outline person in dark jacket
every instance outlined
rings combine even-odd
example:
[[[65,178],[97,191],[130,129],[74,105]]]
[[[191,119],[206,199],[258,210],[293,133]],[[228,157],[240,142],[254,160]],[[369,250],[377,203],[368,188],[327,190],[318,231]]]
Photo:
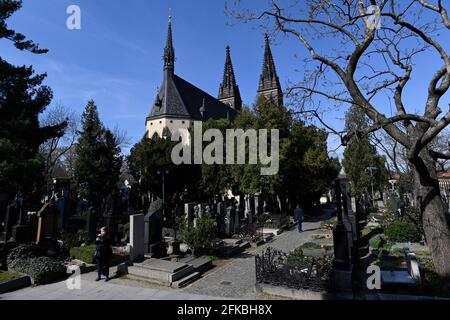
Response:
[[[298,204],[295,209],[294,212],[294,218],[297,223],[297,225],[299,233],[303,232],[302,231],[303,213],[303,211],[300,205],[301,204]]]
[[[95,280],[97,281],[101,280],[101,276],[103,275],[106,277],[106,281],[109,281],[109,264],[112,257],[112,246],[110,238],[106,227],[101,227],[101,233],[97,237],[95,243],[97,245],[95,254],[97,259],[98,267],[98,278]]]

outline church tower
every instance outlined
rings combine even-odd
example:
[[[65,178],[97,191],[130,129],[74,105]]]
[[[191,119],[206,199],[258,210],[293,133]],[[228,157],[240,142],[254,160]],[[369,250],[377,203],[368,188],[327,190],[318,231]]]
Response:
[[[270,41],[267,33],[265,36],[265,49],[263,65],[262,71],[259,82],[258,93],[258,97],[263,96],[267,99],[272,99],[279,105],[283,105],[283,94],[280,83],[279,78],[277,74],[273,57],[270,46]]]
[[[222,83],[221,83],[219,91],[218,100],[234,109],[234,110],[239,111],[242,109],[242,102],[238,85],[237,85],[230,54],[230,48],[228,45],[226,48],[226,58]]]

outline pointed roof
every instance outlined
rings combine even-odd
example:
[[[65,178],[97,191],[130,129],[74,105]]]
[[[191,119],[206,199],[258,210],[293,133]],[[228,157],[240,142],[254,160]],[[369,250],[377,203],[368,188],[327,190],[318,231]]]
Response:
[[[240,100],[240,93],[239,88],[236,82],[236,79],[232,63],[230,51],[230,47],[228,45],[226,48],[226,59],[224,69],[223,80],[220,86],[219,90],[219,94],[218,98],[221,99],[232,97],[238,97]]]
[[[234,118],[236,111],[227,105],[221,102],[207,93],[178,76],[174,76],[164,81],[157,96],[151,112],[148,119],[156,119],[162,117],[170,117],[197,120],[218,119],[227,118],[228,113],[231,118]]]
[[[226,118],[227,116],[234,117],[236,113],[234,109],[176,75],[175,76],[174,69],[175,53],[172,36],[172,24],[171,17],[169,17],[168,33],[166,44],[164,51],[164,77],[163,82],[158,92],[150,114],[147,120],[157,119],[165,117],[170,117],[183,119],[202,120]],[[231,72],[234,79],[230,82],[235,85],[234,74],[231,67]]]
[[[281,91],[281,87],[279,79],[277,74],[273,57],[270,45],[269,34],[265,34],[265,49],[263,65],[262,72],[260,78],[258,92],[269,90],[277,89]]]
[[[175,52],[173,44],[172,29],[172,18],[173,17],[169,16],[168,31],[167,35],[166,46],[164,50],[164,69],[174,69],[175,57]]]

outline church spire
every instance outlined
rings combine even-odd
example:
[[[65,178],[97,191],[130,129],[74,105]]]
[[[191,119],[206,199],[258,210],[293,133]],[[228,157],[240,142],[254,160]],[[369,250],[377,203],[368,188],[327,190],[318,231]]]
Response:
[[[283,96],[280,83],[279,78],[277,74],[273,57],[270,45],[269,34],[265,34],[265,49],[263,65],[262,71],[259,82],[258,92],[258,96],[263,96],[267,99],[273,98],[279,105],[283,105]]]
[[[234,109],[239,110],[242,108],[242,102],[238,85],[237,85],[233,67],[231,59],[230,48],[228,45],[226,48],[226,57],[223,78],[222,82],[219,89],[219,94],[218,99],[222,102],[228,105]]]
[[[173,76],[174,72],[175,55],[175,51],[173,46],[172,33],[172,18],[173,17],[169,16],[168,29],[166,44],[166,46],[164,50],[164,67],[165,75],[169,76]]]

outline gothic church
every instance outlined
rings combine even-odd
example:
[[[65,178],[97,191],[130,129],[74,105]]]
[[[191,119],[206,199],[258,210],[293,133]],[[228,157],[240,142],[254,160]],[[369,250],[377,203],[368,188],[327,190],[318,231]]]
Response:
[[[172,25],[170,17],[169,19],[167,39],[164,51],[164,75],[163,82],[158,92],[150,114],[146,120],[147,137],[152,138],[158,136],[162,138],[170,137],[172,133],[179,129],[190,129],[196,121],[204,122],[210,119],[217,119],[226,118],[232,121],[242,108],[242,101],[233,68],[229,46],[226,50],[226,58],[223,78],[217,99],[175,74],[175,53],[172,36]],[[283,95],[273,59],[268,35],[266,35],[263,68],[259,81],[257,94],[276,101],[279,105],[283,105]]]

